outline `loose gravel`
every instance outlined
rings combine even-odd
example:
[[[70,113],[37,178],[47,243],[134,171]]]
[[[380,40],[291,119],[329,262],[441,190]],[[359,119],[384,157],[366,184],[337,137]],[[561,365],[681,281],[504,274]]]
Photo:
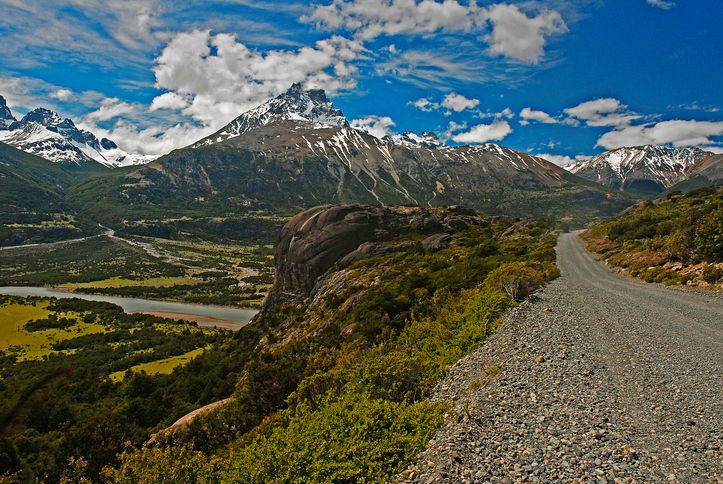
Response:
[[[720,295],[695,293],[645,283],[612,273],[585,250],[576,234],[564,234],[558,243],[558,262],[563,276],[508,314],[498,332],[474,353],[458,362],[436,388],[433,399],[453,402],[456,417],[436,436],[416,462],[398,476],[400,482],[661,482],[723,482],[723,300]]]

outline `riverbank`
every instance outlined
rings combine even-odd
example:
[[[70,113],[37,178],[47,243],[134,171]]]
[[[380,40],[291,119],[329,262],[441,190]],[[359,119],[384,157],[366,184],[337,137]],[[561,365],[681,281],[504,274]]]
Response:
[[[5,286],[0,288],[0,294],[24,297],[78,298],[91,301],[106,302],[118,305],[127,313],[141,313],[196,322],[200,327],[214,327],[236,331],[245,325],[259,312],[254,309],[184,303],[101,295],[86,294],[42,287],[24,286]]]

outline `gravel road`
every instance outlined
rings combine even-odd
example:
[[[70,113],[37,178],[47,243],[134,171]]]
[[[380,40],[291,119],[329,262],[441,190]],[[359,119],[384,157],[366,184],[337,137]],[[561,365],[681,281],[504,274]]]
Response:
[[[435,390],[434,399],[452,401],[460,417],[441,430],[416,462],[399,476],[401,482],[539,482],[562,481],[595,482],[723,482],[723,300],[720,296],[649,284],[611,272],[587,252],[576,234],[563,234],[558,243],[558,262],[562,276],[506,316],[503,325],[483,346],[454,366]]]

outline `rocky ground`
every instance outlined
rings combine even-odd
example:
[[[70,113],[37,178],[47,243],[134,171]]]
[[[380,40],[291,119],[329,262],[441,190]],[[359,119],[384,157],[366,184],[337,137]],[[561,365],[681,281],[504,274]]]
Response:
[[[648,284],[612,273],[586,252],[576,234],[565,234],[558,245],[559,263],[563,275],[530,300],[509,313],[500,329],[481,348],[458,363],[436,389],[434,399],[451,401],[460,417],[441,430],[415,463],[398,476],[401,482],[539,482],[562,481],[595,482],[723,482],[723,301],[719,295],[698,293]]]

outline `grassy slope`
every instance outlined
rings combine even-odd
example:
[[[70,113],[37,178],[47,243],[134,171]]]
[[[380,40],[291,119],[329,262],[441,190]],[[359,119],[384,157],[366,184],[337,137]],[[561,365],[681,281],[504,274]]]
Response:
[[[120,469],[106,471],[113,482],[155,481],[160,475],[173,475],[180,480],[244,482],[387,480],[421,449],[444,421],[445,406],[425,400],[447,367],[475,347],[494,329],[498,317],[513,303],[503,291],[511,280],[520,282],[518,298],[556,275],[553,228],[540,223],[513,225],[506,221],[499,221],[488,228],[472,228],[455,234],[455,244],[439,251],[425,252],[413,243],[398,252],[356,262],[349,269],[329,278],[331,285],[320,292],[313,305],[306,307],[284,307],[264,314],[256,323],[241,330],[236,341],[250,350],[234,352],[233,361],[240,366],[234,402],[166,438],[167,447],[124,453]]]
[[[721,285],[723,274],[723,188],[703,188],[683,196],[675,196],[644,203],[611,220],[595,226],[583,234],[589,249],[601,255],[610,265],[649,282],[662,282],[668,284]]]

